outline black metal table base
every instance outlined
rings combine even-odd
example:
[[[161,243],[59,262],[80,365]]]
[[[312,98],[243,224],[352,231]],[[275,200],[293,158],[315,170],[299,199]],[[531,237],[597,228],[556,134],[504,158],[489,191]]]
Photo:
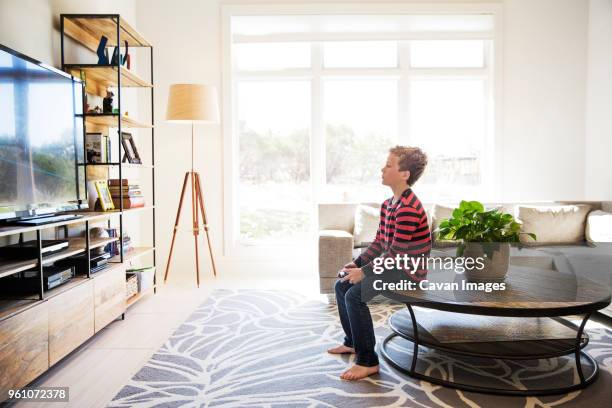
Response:
[[[577,331],[574,353],[576,368],[580,382],[563,387],[539,389],[521,389],[499,388],[460,383],[426,375],[417,371],[417,365],[419,346],[435,348],[428,344],[423,344],[419,340],[418,326],[414,311],[411,306],[407,304],[411,319],[414,336],[410,337],[391,325],[393,331],[383,342],[380,348],[382,356],[396,369],[412,377],[435,384],[465,391],[496,395],[515,396],[540,396],[564,394],[585,388],[596,380],[599,370],[597,361],[581,348],[586,344],[582,338],[585,326],[591,314],[585,315]],[[413,343],[413,349],[412,358],[408,367],[408,355],[404,363],[398,361],[397,357],[392,356],[388,349],[388,344],[394,337],[399,337]],[[584,357],[592,367],[592,371],[588,376],[584,375],[581,358]],[[479,355],[475,352],[469,355],[486,358],[496,358],[489,355]]]

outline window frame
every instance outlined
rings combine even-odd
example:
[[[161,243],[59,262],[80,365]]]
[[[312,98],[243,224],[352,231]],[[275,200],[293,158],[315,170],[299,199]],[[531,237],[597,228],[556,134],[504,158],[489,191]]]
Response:
[[[398,143],[404,144],[410,141],[409,94],[410,80],[416,78],[476,78],[485,80],[486,129],[482,184],[487,191],[486,201],[494,200],[501,195],[502,187],[501,133],[502,71],[502,5],[496,3],[378,4],[343,4],[242,5],[222,5],[222,102],[224,237],[223,255],[227,259],[303,259],[304,247],[296,248],[293,244],[255,245],[245,245],[240,242],[240,230],[238,186],[238,135],[234,133],[236,116],[236,80],[259,80],[308,79],[311,83],[311,140],[310,163],[311,185],[311,218],[310,235],[316,238],[307,243],[308,254],[316,252],[317,207],[321,200],[319,193],[325,182],[325,126],[323,122],[323,80],[328,77],[375,77],[398,78]],[[398,68],[323,68],[323,44],[311,38],[311,67],[307,69],[290,69],[271,71],[239,71],[232,64],[232,45],[231,20],[233,16],[303,14],[379,14],[383,13],[396,14],[471,14],[484,13],[492,15],[494,27],[492,33],[416,33],[409,38],[398,39]],[[485,64],[483,68],[411,68],[409,60],[409,40],[446,40],[481,39],[485,40]],[[256,41],[296,41],[296,36],[274,36],[258,37]],[[356,32],[353,39],[368,40]],[[350,39],[351,35],[343,35],[341,39]]]

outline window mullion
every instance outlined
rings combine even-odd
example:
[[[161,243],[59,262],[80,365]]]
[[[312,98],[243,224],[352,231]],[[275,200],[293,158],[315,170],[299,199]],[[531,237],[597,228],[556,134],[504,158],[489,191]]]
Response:
[[[311,174],[312,196],[314,203],[318,203],[325,184],[325,137],[324,116],[322,71],[323,65],[323,43],[313,41],[311,44],[311,65],[312,69],[311,92],[311,162]]]
[[[398,44],[398,61],[400,72],[400,76],[398,82],[398,143],[405,145],[409,145],[411,141],[410,130],[410,97],[409,44],[407,41],[400,41]]]

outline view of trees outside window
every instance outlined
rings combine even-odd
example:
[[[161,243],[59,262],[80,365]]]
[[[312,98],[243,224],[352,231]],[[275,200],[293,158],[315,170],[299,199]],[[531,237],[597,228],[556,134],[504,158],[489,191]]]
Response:
[[[482,181],[482,156],[485,139],[485,131],[484,80],[454,80],[433,79],[429,80],[415,80],[410,83],[410,133],[412,143],[427,151],[429,159],[428,166],[419,183],[419,187],[425,200],[454,200],[467,194],[473,194]]]
[[[326,80],[324,85],[325,157],[326,183],[323,194],[327,200],[342,201],[354,200],[360,197],[371,197],[371,201],[378,201],[386,193],[381,185],[381,169],[388,153],[389,148],[397,143],[397,80],[346,79],[344,80]]]
[[[459,200],[468,195],[475,198],[482,189],[487,126],[488,75],[484,40],[440,41],[405,41],[401,49],[399,41],[357,41],[250,43],[235,45],[233,49],[235,113],[234,129],[239,145],[238,169],[239,239],[242,244],[253,245],[304,240],[314,223],[316,202],[380,202],[388,196],[388,189],[381,185],[380,171],[390,147],[399,144],[417,145],[429,155],[429,164],[417,188],[423,202]],[[314,178],[311,166],[315,166],[322,178]],[[322,133],[313,138],[313,131]]]
[[[310,176],[310,81],[243,81],[238,84],[239,163],[240,229],[240,237],[246,244],[255,240],[277,240],[305,236],[309,228],[311,199]]]

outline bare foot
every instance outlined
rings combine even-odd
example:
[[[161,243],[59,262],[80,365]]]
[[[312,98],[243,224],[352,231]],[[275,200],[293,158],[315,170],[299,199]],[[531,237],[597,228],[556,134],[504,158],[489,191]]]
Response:
[[[357,365],[353,365],[353,366],[341,374],[340,378],[344,380],[354,381],[362,379],[379,372],[379,365],[368,367]]]
[[[344,345],[341,345],[336,347],[328,349],[327,352],[331,354],[355,354],[355,349]]]

